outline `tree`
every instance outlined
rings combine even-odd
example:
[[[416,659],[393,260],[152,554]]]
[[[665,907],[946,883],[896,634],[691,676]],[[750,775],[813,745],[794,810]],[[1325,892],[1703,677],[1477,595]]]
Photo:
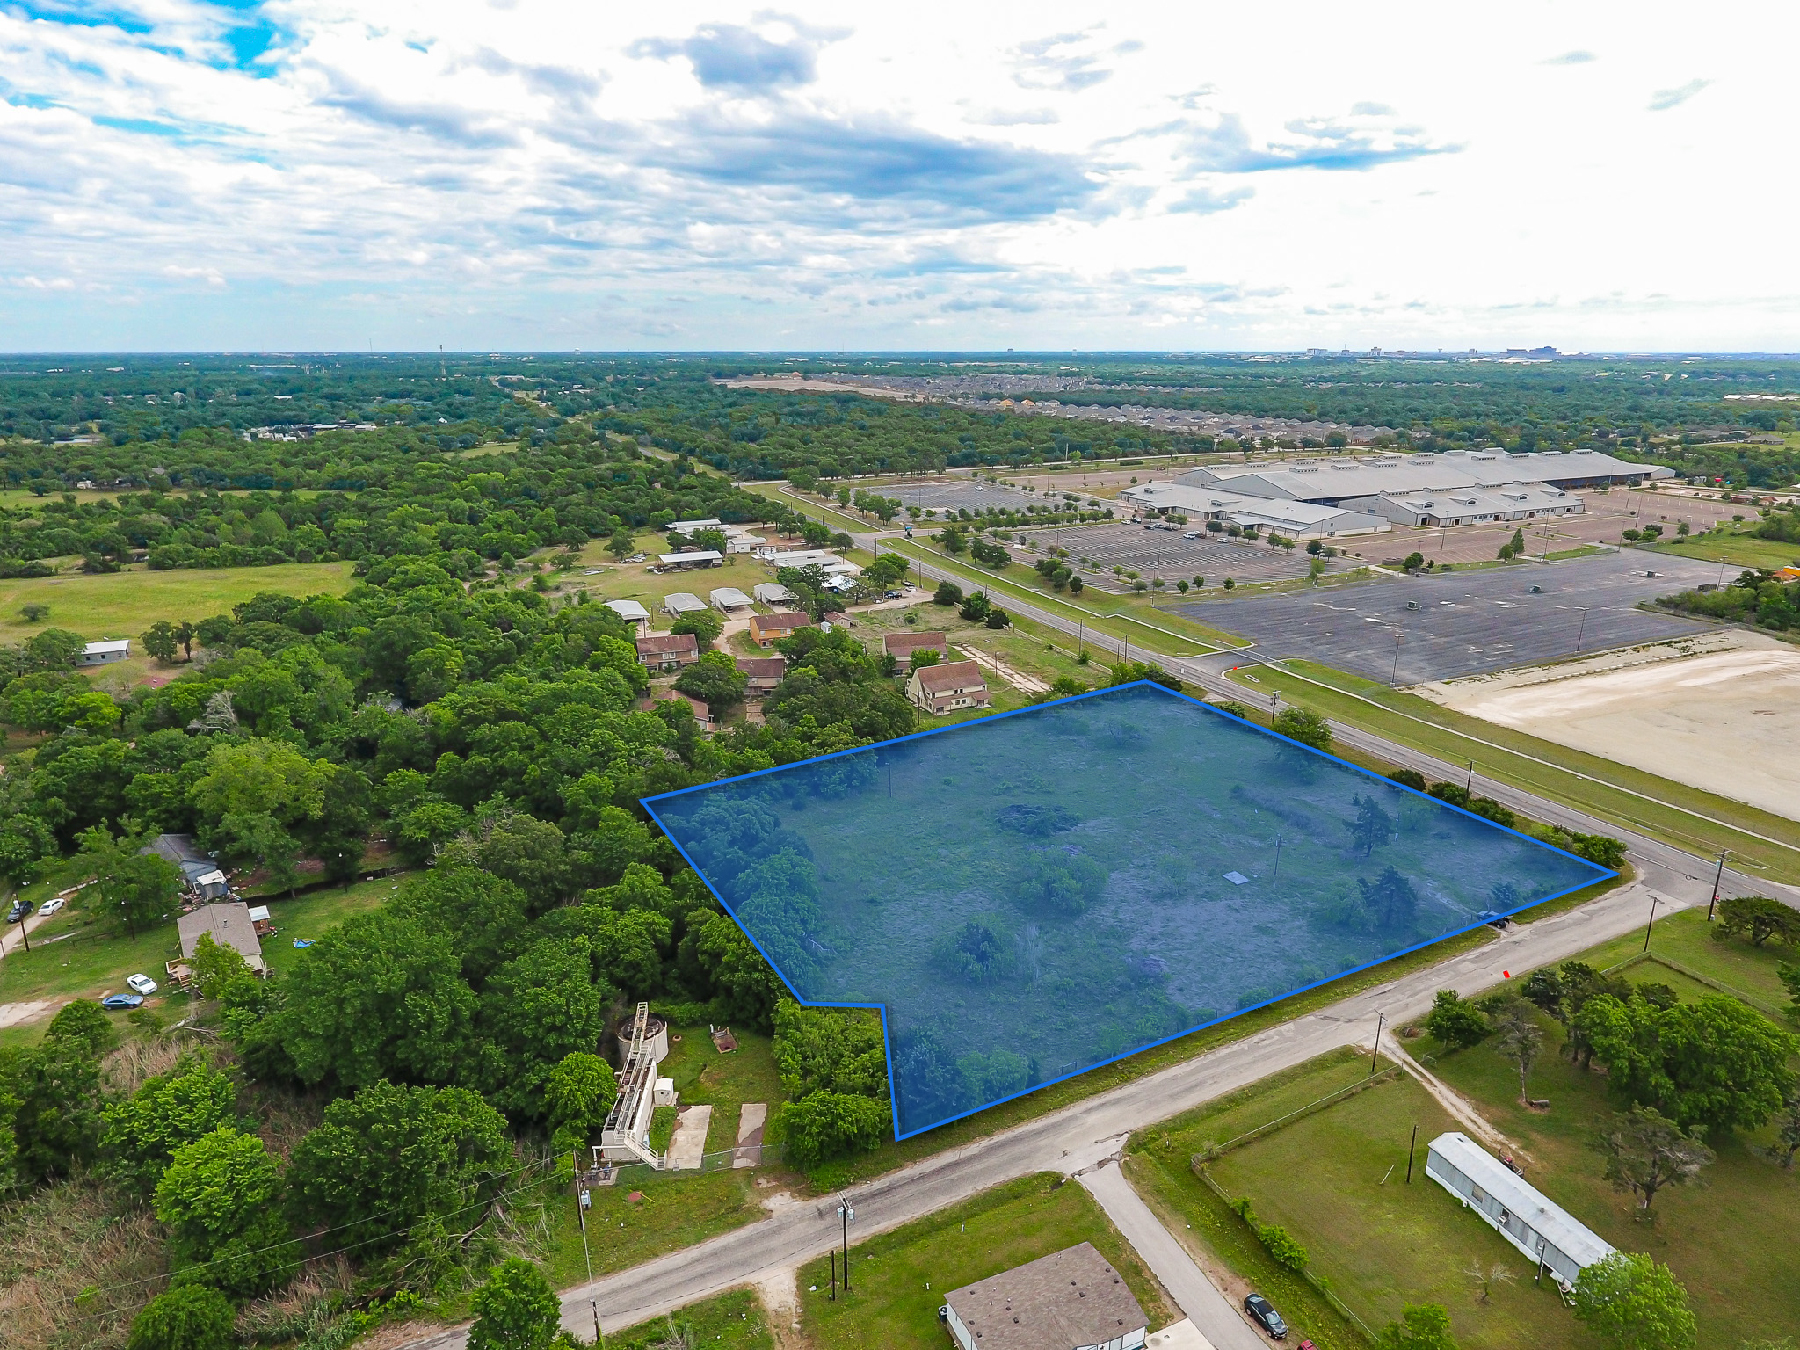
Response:
[[[1620,1350],[1691,1350],[1697,1338],[1697,1322],[1688,1307],[1686,1293],[1667,1268],[1644,1254],[1616,1252],[1582,1271],[1573,1293],[1574,1314],[1588,1329]]]
[[[1459,1350],[1451,1333],[1451,1324],[1447,1309],[1437,1304],[1409,1305],[1403,1308],[1401,1322],[1388,1322],[1376,1339],[1377,1350]]]
[[[535,943],[519,957],[499,967],[489,979],[480,999],[479,1028],[486,1042],[481,1048],[483,1079],[490,1097],[514,1119],[542,1120],[547,1114],[547,1082],[565,1055],[590,1049],[599,1042],[603,1021],[603,1008],[612,991],[593,982],[587,943],[546,940]]]
[[[81,835],[83,860],[93,868],[98,881],[99,910],[109,921],[133,935],[169,917],[182,890],[182,873],[176,866],[155,853],[138,853],[122,842],[115,843],[102,826]]]
[[[932,603],[942,606],[959,606],[963,601],[964,595],[960,586],[949,580],[940,581],[932,597]]]
[[[1800,1153],[1800,1085],[1789,1090],[1777,1122],[1777,1136],[1781,1147],[1783,1169],[1792,1169],[1796,1153]]]
[[[140,640],[146,652],[162,665],[173,665],[180,646],[173,624],[165,620],[159,620],[140,636]]]
[[[299,1247],[292,1242],[279,1203],[283,1187],[277,1164],[260,1139],[224,1125],[176,1149],[154,1193],[156,1218],[171,1229],[176,1278],[208,1284],[240,1299],[262,1293],[282,1282],[299,1266]]]
[[[235,1334],[236,1310],[228,1299],[216,1289],[186,1284],[172,1289],[151,1300],[138,1314],[132,1323],[125,1350],[233,1350],[236,1344]]]
[[[1353,844],[1367,856],[1371,854],[1374,848],[1386,845],[1394,835],[1394,822],[1372,795],[1366,798],[1358,794],[1352,800],[1358,811],[1355,819],[1347,825]]]
[[[938,664],[943,659],[941,653],[933,648],[918,648],[912,652],[909,662],[910,671],[916,671],[924,667]]]
[[[1605,1176],[1617,1190],[1638,1196],[1645,1216],[1649,1217],[1655,1193],[1666,1186],[1696,1184],[1701,1169],[1715,1161],[1713,1151],[1653,1108],[1636,1107],[1615,1116],[1599,1137],[1597,1145],[1606,1158]]]
[[[1495,1015],[1494,1023],[1497,1034],[1494,1048],[1501,1056],[1514,1066],[1519,1075],[1521,1103],[1528,1100],[1527,1084],[1529,1072],[1541,1053],[1544,1033],[1531,1016],[1529,1004],[1520,999],[1512,999]]]
[[[549,1074],[545,1086],[546,1121],[561,1147],[581,1147],[597,1136],[617,1096],[616,1076],[610,1064],[592,1052],[578,1051],[566,1055]]]
[[[1593,1055],[1607,1065],[1609,1089],[1626,1104],[1652,1106],[1684,1129],[1718,1130],[1757,1127],[1777,1112],[1797,1078],[1788,1064],[1800,1041],[1732,997],[1713,996],[1665,1007],[1656,1006],[1638,991],[1623,1000],[1609,993],[1591,998],[1574,1020],[1574,1027],[1592,1047]]]
[[[1717,922],[1712,931],[1713,940],[1723,941],[1735,937],[1746,939],[1759,948],[1772,937],[1790,946],[1800,946],[1800,911],[1771,898],[1760,896],[1742,896],[1723,899],[1718,906]]]
[[[983,622],[987,628],[998,630],[1008,628],[1011,624],[1011,617],[1003,608],[991,604]]]
[[[26,623],[35,624],[47,619],[51,612],[51,608],[48,604],[36,603],[30,603],[21,607],[21,615]]]
[[[234,947],[217,943],[210,933],[202,933],[196,941],[194,953],[189,962],[196,988],[202,997],[212,999],[219,997],[227,982],[250,973],[248,963]]]
[[[671,632],[677,634],[690,634],[694,636],[701,651],[705,653],[722,634],[724,621],[717,612],[709,609],[690,612],[679,617],[671,626]]]
[[[201,1055],[184,1056],[170,1073],[147,1079],[130,1098],[111,1103],[104,1108],[101,1146],[109,1174],[129,1191],[147,1199],[152,1193],[177,1149],[235,1121],[236,1088],[228,1075],[212,1068]]]
[[[683,670],[674,683],[676,689],[704,702],[716,713],[741,705],[746,695],[748,677],[736,667],[736,659],[726,652],[709,651],[702,654],[699,661]]]
[[[1332,735],[1326,719],[1312,711],[1301,707],[1291,706],[1284,709],[1273,719],[1272,728],[1276,733],[1320,751],[1329,752],[1332,745]]]
[[[985,622],[990,608],[990,601],[984,592],[978,591],[969,595],[963,602],[958,614],[965,622],[976,623]]]
[[[95,1159],[102,1132],[99,1058],[113,1047],[117,1034],[96,1002],[81,1000],[66,1005],[52,1020],[42,1043],[22,1056],[11,1093],[19,1100],[12,1117],[18,1169],[27,1177],[39,1179],[65,1175]]]
[[[404,1243],[410,1229],[428,1220],[453,1220],[459,1233],[478,1229],[508,1174],[512,1157],[504,1119],[475,1092],[460,1088],[403,1087],[382,1081],[329,1104],[319,1125],[304,1137],[294,1151],[288,1177],[293,1213],[301,1223],[334,1230],[333,1244],[383,1251]]]
[[[1485,1039],[1493,1031],[1485,1015],[1472,1003],[1463,999],[1455,990],[1439,990],[1434,997],[1433,1009],[1426,1019],[1426,1030],[1441,1044],[1456,1048],[1470,1048]]]
[[[535,1264],[514,1256],[493,1269],[487,1281],[472,1294],[471,1305],[476,1315],[467,1337],[468,1350],[549,1350],[563,1339],[560,1334],[560,1303],[552,1287]]]
[[[859,1095],[820,1090],[788,1105],[782,1115],[786,1155],[793,1165],[806,1171],[832,1159],[874,1149],[892,1134],[891,1106],[888,1100]]]

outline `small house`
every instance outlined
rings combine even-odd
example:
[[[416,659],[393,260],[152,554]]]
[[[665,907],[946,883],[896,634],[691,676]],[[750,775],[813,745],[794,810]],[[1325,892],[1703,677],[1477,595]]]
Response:
[[[692,593],[679,592],[666,595],[663,599],[662,607],[665,612],[677,618],[685,614],[702,612],[707,609],[707,604]]]
[[[906,683],[906,695],[914,705],[935,716],[971,708],[990,707],[990,695],[978,665],[970,660],[924,666],[912,672]]]
[[[210,903],[178,917],[177,926],[182,959],[166,963],[165,970],[178,986],[185,988],[193,974],[191,964],[201,935],[209,935],[216,945],[236,950],[253,973],[262,976],[268,973],[261,951],[255,923],[246,904],[242,900]]]
[[[662,572],[721,566],[724,557],[717,550],[690,550],[674,553],[659,555],[658,566],[653,571]]]
[[[883,654],[894,656],[902,665],[908,663],[915,652],[926,650],[935,651],[941,661],[948,657],[947,634],[940,632],[889,633],[883,637]]]
[[[758,646],[767,647],[776,641],[791,636],[797,631],[812,626],[811,618],[804,613],[779,612],[767,615],[752,615],[749,621],[749,635]]]
[[[90,642],[86,643],[82,654],[79,659],[79,664],[83,666],[94,666],[124,661],[130,657],[130,639],[120,639]]]
[[[662,689],[654,691],[639,703],[640,709],[649,710],[659,703],[682,702],[688,706],[697,724],[704,730],[710,730],[715,726],[708,703],[675,689]]]
[[[648,610],[638,601],[626,599],[604,601],[604,606],[616,614],[627,623],[631,625],[640,636],[648,633],[651,622],[651,616]]]
[[[193,896],[206,900],[220,899],[228,896],[230,888],[226,876],[217,861],[199,847],[193,836],[184,834],[161,834],[139,852],[144,854],[155,853],[181,870],[186,890]]]
[[[1540,1266],[1565,1288],[1573,1287],[1584,1269],[1612,1255],[1615,1249],[1461,1132],[1448,1132],[1433,1140],[1428,1147],[1426,1174],[1477,1214],[1536,1266]]]
[[[780,656],[760,658],[750,658],[740,657],[736,659],[736,668],[747,677],[746,694],[748,698],[757,699],[764,697],[775,689],[786,675],[786,659]]]
[[[676,670],[696,664],[700,655],[697,638],[694,634],[650,634],[636,638],[634,644],[640,665],[663,671]]]
[[[1138,1350],[1146,1344],[1147,1317],[1117,1271],[1089,1243],[1084,1242],[948,1293],[943,1317],[958,1350]]]
[[[742,591],[734,587],[724,587],[711,590],[709,600],[712,607],[728,617],[743,615],[752,609],[752,599]]]

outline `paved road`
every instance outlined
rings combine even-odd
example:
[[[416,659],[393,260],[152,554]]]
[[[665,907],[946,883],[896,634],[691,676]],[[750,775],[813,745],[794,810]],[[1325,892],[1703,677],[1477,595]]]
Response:
[[[1182,1311],[1216,1350],[1265,1350],[1264,1337],[1246,1322],[1231,1302],[1214,1285],[1125,1179],[1117,1160],[1110,1160],[1078,1177]]]
[[[1425,1014],[1437,989],[1452,988],[1469,995],[1500,982],[1504,973],[1556,962],[1643,924],[1652,891],[1640,882],[1576,910],[1511,928],[1481,948],[1345,999],[1331,1007],[1276,1026],[966,1146],[921,1161],[850,1191],[862,1238],[914,1220],[1019,1176],[1046,1170],[1072,1174],[1116,1154],[1130,1133],[1341,1046],[1371,1043],[1381,1015],[1391,1024]],[[564,1327],[591,1335],[590,1297],[608,1331],[628,1326],[827,1253],[839,1235],[834,1198],[784,1207],[769,1218],[563,1294]],[[1660,914],[1705,901],[1708,888],[1688,883],[1657,893]],[[458,1328],[414,1344],[416,1350],[462,1347],[467,1330]]]

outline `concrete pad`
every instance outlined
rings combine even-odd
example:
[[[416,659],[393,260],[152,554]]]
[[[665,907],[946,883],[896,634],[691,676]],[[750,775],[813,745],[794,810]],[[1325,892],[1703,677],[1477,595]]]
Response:
[[[24,1024],[35,1020],[58,1006],[55,1000],[34,1000],[0,1005],[0,1028]]]
[[[768,1108],[766,1103],[746,1103],[741,1106],[733,1163],[733,1168],[748,1168],[756,1166],[761,1162],[761,1153]]]
[[[697,1170],[701,1167],[713,1108],[709,1105],[696,1105],[679,1108],[678,1122],[668,1151],[668,1166],[670,1170]]]
[[[1190,1319],[1185,1318],[1160,1331],[1151,1333],[1146,1337],[1146,1350],[1216,1350]]]

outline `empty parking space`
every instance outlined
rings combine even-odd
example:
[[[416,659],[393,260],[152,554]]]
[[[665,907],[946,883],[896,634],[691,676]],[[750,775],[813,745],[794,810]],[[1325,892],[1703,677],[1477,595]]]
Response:
[[[1281,549],[1204,534],[1196,540],[1183,539],[1182,533],[1144,528],[1140,525],[1119,524],[1033,531],[1034,541],[1055,543],[1076,558],[1090,558],[1102,574],[1109,574],[1115,565],[1139,573],[1146,578],[1160,576],[1172,582],[1202,576],[1209,586],[1216,586],[1227,576],[1238,582],[1280,580],[1307,575],[1311,557],[1301,548]],[[1327,566],[1334,570],[1355,564],[1353,560],[1330,559]]]
[[[977,481],[958,481],[938,484],[903,484],[873,489],[877,494],[897,499],[905,506],[915,506],[927,511],[979,511],[990,508],[1022,512],[1027,506],[1048,504],[1057,499],[1026,493],[1007,486]]]
[[[1664,556],[1613,554],[1558,563],[1374,581],[1357,585],[1185,604],[1174,609],[1202,622],[1255,640],[1265,656],[1306,658],[1379,680],[1411,684],[1558,660],[1576,654],[1683,635],[1703,628],[1694,622],[1636,608],[1639,603],[1717,579],[1717,566]],[[1646,563],[1653,563],[1657,576],[1646,576]]]

